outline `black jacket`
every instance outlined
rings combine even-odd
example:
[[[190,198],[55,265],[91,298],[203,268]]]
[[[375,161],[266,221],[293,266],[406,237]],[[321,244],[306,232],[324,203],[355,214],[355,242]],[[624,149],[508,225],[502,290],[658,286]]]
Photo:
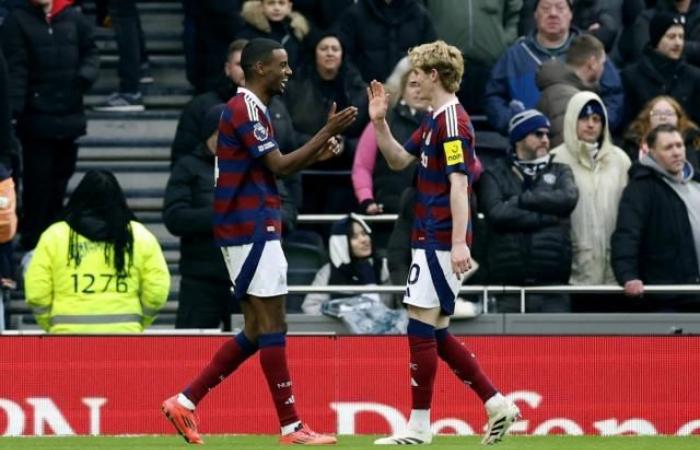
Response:
[[[196,151],[180,158],[173,168],[166,189],[164,201],[163,218],[165,225],[172,234],[180,237],[180,271],[181,275],[227,281],[229,277],[224,264],[220,249],[216,246],[213,235],[213,208],[215,184],[214,177],[214,157],[204,145],[200,145]],[[288,195],[283,183],[277,182],[282,200],[282,213],[283,229],[285,233],[293,229],[296,221],[296,208]]]
[[[343,134],[347,138],[358,138],[368,121],[368,112],[366,86],[355,66],[343,62],[336,80],[322,83],[314,64],[306,64],[290,79],[284,96],[284,100],[292,120],[294,129],[298,131],[303,138],[307,140],[322,128],[326,122],[331,105],[335,100],[338,112],[348,106],[354,106],[358,108],[359,115],[355,123]],[[346,147],[343,154],[326,162],[314,164],[315,169],[329,168],[340,169],[347,169],[351,167],[354,154],[354,147],[346,142]]]
[[[373,80],[384,81],[390,74],[400,59],[405,56],[410,48],[436,40],[437,36],[430,16],[424,6],[416,0],[394,0],[388,5],[385,0],[359,0],[357,3],[347,8],[336,23],[346,57],[356,64],[366,82]]]
[[[693,284],[700,283],[698,264],[688,213],[684,202],[657,172],[637,162],[630,169],[630,179],[620,201],[616,229],[611,238],[611,263],[617,281],[622,285],[631,280],[640,279],[646,284]],[[700,183],[700,175],[696,172],[692,179]]]
[[[10,170],[12,165],[12,155],[16,150],[16,143],[13,137],[13,130],[11,124],[11,117],[8,92],[8,86],[7,65],[3,53],[0,48],[0,163],[5,169]]]
[[[483,173],[477,188],[479,210],[485,215],[488,228],[487,258],[486,262],[491,283],[520,285],[568,283],[571,269],[572,251],[570,232],[570,215],[578,201],[578,191],[571,169],[563,164],[551,162],[538,174],[530,189],[524,189],[523,178],[510,160],[505,158],[498,160]]]
[[[659,95],[668,95],[676,99],[693,121],[697,123],[700,119],[700,104],[697,100],[700,96],[700,69],[694,67],[682,60],[671,60],[653,49],[647,46],[640,60],[636,63],[624,69],[621,73],[621,78],[625,93],[625,123],[629,123],[643,108],[648,101]]]
[[[93,36],[92,26],[86,17],[75,7],[68,7],[58,12],[48,23],[41,8],[27,5],[13,10],[3,25],[2,43],[8,65],[10,84],[10,103],[13,115],[18,119],[18,130],[20,134],[31,134],[34,138],[57,139],[71,139],[86,133],[86,121],[83,105],[83,95],[97,78],[99,65],[99,54]]]

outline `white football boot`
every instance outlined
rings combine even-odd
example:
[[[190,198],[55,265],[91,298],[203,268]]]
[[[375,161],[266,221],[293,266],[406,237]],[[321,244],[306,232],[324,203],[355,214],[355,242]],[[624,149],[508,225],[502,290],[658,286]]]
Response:
[[[411,445],[430,444],[432,441],[432,434],[430,431],[422,432],[414,430],[409,428],[402,433],[388,437],[378,439],[374,441],[374,445]]]
[[[519,409],[512,401],[505,398],[499,393],[486,402],[486,406],[488,418],[488,424],[487,429],[481,443],[485,445],[490,445],[495,444],[501,441],[508,430],[513,424],[521,418],[521,414]]]

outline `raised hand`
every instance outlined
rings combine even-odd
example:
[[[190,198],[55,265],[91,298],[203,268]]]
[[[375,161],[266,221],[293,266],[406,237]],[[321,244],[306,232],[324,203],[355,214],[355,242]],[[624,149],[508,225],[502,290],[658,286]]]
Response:
[[[343,132],[357,119],[358,111],[356,107],[351,106],[344,109],[339,112],[336,112],[337,106],[334,101],[330,109],[327,122],[325,126],[332,136],[344,133]]]
[[[369,104],[369,116],[372,121],[382,121],[386,116],[389,105],[389,96],[385,91],[383,84],[373,79],[367,89]]]

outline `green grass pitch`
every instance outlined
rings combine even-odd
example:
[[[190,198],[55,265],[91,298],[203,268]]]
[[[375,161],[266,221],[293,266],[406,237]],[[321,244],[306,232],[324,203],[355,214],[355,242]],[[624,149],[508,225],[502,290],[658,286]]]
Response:
[[[191,448],[201,448],[205,450],[261,449],[261,450],[286,448],[279,445],[275,436],[263,436],[244,435],[240,436],[204,436],[205,447],[191,447],[179,437],[169,436],[108,437],[22,437],[16,438],[0,437],[0,449],[25,450],[72,450],[76,449],[105,450],[165,450]],[[623,436],[610,437],[588,436],[577,437],[567,436],[540,436],[536,437],[510,436],[491,449],[498,450],[548,450],[552,449],[581,450],[667,450],[695,450],[700,448],[700,436],[676,437],[655,436],[651,437]],[[430,450],[460,450],[488,448],[480,444],[480,437],[466,437],[438,436],[433,441]],[[377,449],[372,443],[376,436],[340,436],[338,445],[328,447],[345,449],[362,450]]]

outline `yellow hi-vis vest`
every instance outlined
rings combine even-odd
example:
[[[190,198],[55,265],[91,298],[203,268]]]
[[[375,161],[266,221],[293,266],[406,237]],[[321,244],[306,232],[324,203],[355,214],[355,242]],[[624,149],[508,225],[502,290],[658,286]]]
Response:
[[[70,228],[66,222],[55,223],[42,234],[26,272],[24,281],[26,301],[32,309],[39,325],[49,333],[140,333],[153,322],[157,313],[167,300],[170,286],[170,276],[164,256],[157,240],[141,223],[131,221],[133,237],[133,262],[126,276],[117,276],[113,261],[105,262],[104,243],[89,240],[78,234],[78,241],[82,254],[81,264],[76,267],[74,261],[68,262],[68,252]]]

